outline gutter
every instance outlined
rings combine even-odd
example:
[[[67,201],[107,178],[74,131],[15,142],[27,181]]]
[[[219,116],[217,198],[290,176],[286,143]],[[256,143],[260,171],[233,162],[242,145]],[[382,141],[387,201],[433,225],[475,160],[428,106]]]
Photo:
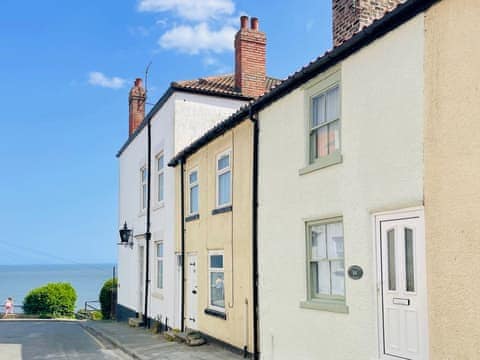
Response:
[[[258,115],[254,115],[252,107],[250,107],[249,116],[250,121],[253,123],[253,153],[252,186],[252,272],[253,276],[252,280],[253,290],[253,358],[255,360],[259,359],[259,338],[258,334],[259,330],[259,319],[258,315],[259,311],[258,288],[258,177],[259,171],[258,173],[259,165],[258,167],[259,132]]]

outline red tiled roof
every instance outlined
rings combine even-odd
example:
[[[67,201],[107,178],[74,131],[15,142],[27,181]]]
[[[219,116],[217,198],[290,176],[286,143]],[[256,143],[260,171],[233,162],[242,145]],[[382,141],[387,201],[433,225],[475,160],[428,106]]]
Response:
[[[195,91],[213,93],[226,95],[250,97],[243,94],[239,90],[235,88],[235,78],[234,74],[228,74],[226,75],[213,76],[190,80],[180,81],[172,83],[172,86],[178,89],[182,88]],[[266,77],[265,86],[265,92],[269,91],[276,86],[281,83],[282,80],[269,77]]]

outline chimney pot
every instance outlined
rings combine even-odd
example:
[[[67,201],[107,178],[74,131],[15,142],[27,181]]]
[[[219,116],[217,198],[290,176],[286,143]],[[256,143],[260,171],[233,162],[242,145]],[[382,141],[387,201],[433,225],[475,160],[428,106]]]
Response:
[[[136,78],[134,82],[134,86],[136,87],[140,87],[142,86],[142,82],[143,82],[141,78]]]
[[[251,30],[258,31],[259,25],[259,21],[257,17],[252,17],[251,20]]]
[[[240,17],[240,21],[241,29],[247,29],[248,25],[248,16],[244,16],[246,15]]]
[[[136,78],[132,87],[129,93],[129,135],[132,135],[133,133],[138,127],[143,120],[145,115],[145,110],[146,94],[144,89],[142,86],[142,78]]]

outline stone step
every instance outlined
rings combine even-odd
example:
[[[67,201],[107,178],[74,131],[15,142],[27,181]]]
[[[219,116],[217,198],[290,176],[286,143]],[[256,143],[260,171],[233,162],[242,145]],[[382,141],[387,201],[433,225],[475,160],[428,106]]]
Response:
[[[200,333],[193,331],[190,331],[186,332],[180,332],[175,334],[177,341],[181,342],[185,342],[188,346],[199,346],[205,344],[206,342],[205,338],[202,337]]]
[[[143,320],[142,318],[135,318],[133,317],[128,319],[128,323],[130,327],[142,327],[144,325]]]

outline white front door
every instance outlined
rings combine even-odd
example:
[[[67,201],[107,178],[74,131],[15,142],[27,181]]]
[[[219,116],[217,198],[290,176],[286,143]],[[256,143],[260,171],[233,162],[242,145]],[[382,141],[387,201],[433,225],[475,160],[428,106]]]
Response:
[[[145,273],[144,264],[144,247],[139,245],[138,250],[138,302],[138,306],[137,311],[139,314],[143,314],[144,309],[143,305],[144,301],[144,271]]]
[[[198,299],[197,276],[197,255],[188,255],[188,284],[187,288],[188,300],[187,323],[187,327],[191,329],[197,329],[197,305]]]
[[[427,360],[427,322],[426,305],[425,248],[423,216],[421,212],[412,213],[397,214],[377,218],[377,234],[379,234],[380,266],[381,320],[381,337],[383,357],[389,359]]]

